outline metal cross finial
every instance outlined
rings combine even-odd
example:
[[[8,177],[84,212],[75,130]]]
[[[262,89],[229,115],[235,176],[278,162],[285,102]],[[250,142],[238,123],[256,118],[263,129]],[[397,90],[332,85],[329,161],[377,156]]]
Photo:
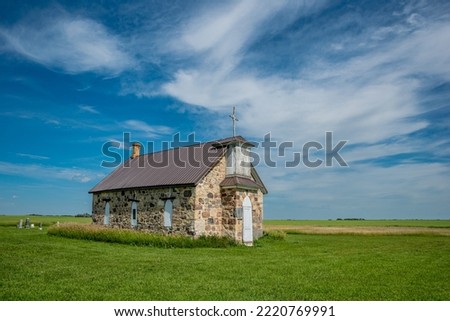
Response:
[[[236,135],[236,122],[239,121],[236,114],[236,108],[237,107],[233,106],[233,113],[230,115],[228,116],[232,119],[233,123],[233,137],[237,136]]]

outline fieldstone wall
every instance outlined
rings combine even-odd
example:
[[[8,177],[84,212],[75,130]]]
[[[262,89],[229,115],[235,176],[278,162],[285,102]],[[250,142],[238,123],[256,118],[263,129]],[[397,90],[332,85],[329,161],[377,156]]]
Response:
[[[132,228],[131,221],[131,207],[134,200],[137,204],[137,225],[136,229],[165,234],[173,234],[194,235],[195,187],[186,187],[141,189],[95,193],[93,196],[93,219],[96,224],[103,225],[106,202],[110,203],[110,226],[117,228]],[[165,201],[169,196],[173,200],[172,227],[164,227],[164,211]]]
[[[225,179],[226,161],[224,156],[218,163],[202,180],[196,187],[195,200],[195,235],[199,236],[202,235],[223,235],[221,194],[220,183]]]
[[[263,193],[259,190],[253,190],[230,188],[221,188],[220,183],[226,178],[226,159],[224,156],[219,162],[205,177],[196,187],[195,214],[195,235],[216,235],[227,236],[238,241],[242,241],[242,218],[236,218],[236,208],[242,208],[243,199],[248,195],[252,204],[253,228],[253,236],[255,240],[263,235]]]
[[[252,207],[253,213],[252,211],[253,223],[253,238],[255,239],[259,238],[263,236],[263,216],[264,218],[263,209],[263,194],[260,189],[259,191],[246,192],[249,197],[252,203]],[[242,197],[241,202],[244,201]]]
[[[238,198],[236,189],[228,188],[221,190],[221,197],[223,213],[222,221],[224,232],[224,234],[236,240],[241,241],[243,236],[242,231],[242,219],[236,217],[237,200]]]
[[[231,236],[237,240],[242,241],[243,233],[242,217],[236,217],[236,208],[242,208],[244,198],[248,195],[252,205],[253,237],[253,239],[257,239],[263,235],[263,193],[260,191],[241,189],[230,188],[226,189],[222,189],[221,198],[222,196],[223,222],[224,233]]]

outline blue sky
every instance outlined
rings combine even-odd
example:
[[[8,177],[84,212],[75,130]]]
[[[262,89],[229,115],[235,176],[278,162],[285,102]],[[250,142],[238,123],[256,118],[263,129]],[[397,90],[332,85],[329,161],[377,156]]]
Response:
[[[268,132],[278,143],[289,141],[293,144],[283,156],[275,157],[277,168],[258,164],[258,170],[270,192],[265,199],[265,218],[325,219],[342,217],[375,218],[450,218],[450,2],[444,1],[92,1],[0,1],[0,115],[2,152],[0,158],[0,213],[78,214],[91,211],[91,196],[86,192],[112,170],[99,166],[104,159],[101,146],[108,141],[121,141],[124,132],[130,132],[132,141],[153,142],[157,147],[179,132],[182,139],[195,132],[197,140],[206,141],[231,136],[230,112],[233,105],[238,107],[238,134],[259,143]],[[311,168],[301,165],[291,168],[283,166],[306,142],[315,141],[324,144],[326,131],[333,132],[334,145],[340,140],[348,141],[339,153],[349,165]],[[323,150],[312,155],[313,159],[325,157]]]

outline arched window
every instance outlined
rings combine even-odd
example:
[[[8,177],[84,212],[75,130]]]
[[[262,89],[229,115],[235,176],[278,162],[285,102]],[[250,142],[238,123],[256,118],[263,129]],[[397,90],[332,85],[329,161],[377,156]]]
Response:
[[[173,207],[173,203],[172,199],[168,199],[165,201],[164,214],[164,226],[167,227],[172,227],[172,217]]]

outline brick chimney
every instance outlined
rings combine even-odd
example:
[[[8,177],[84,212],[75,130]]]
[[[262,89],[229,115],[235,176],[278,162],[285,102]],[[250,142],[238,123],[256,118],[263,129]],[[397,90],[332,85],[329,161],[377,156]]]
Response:
[[[138,142],[134,142],[132,145],[132,152],[131,159],[133,159],[139,156],[140,156],[140,154],[141,144]]]

